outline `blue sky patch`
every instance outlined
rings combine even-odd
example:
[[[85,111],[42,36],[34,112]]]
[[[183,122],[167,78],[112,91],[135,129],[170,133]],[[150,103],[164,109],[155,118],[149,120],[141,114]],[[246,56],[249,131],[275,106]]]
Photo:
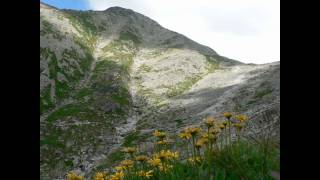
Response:
[[[87,0],[41,0],[41,2],[45,3],[52,6],[56,7],[60,9],[67,9],[84,10],[89,10],[89,7],[87,2],[85,1]]]

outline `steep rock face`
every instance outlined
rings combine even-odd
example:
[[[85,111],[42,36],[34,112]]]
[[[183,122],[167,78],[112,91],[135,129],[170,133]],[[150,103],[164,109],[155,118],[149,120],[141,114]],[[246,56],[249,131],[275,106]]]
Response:
[[[280,62],[262,65],[249,65],[220,56],[213,50],[197,43],[180,34],[173,32],[162,27],[156,22],[145,16],[130,10],[118,7],[113,7],[103,11],[84,11],[60,10],[44,4],[40,4],[40,121],[41,129],[40,134],[41,138],[40,155],[41,179],[62,179],[66,171],[75,170],[87,176],[92,169],[106,168],[124,157],[115,151],[122,146],[147,144],[151,131],[159,128],[176,134],[184,126],[198,124],[202,118],[210,114],[217,115],[224,111],[232,111],[246,114],[252,117],[250,123],[251,131],[246,131],[246,134],[262,135],[270,130],[275,136],[279,135]],[[143,145],[142,149],[148,150],[148,146]]]

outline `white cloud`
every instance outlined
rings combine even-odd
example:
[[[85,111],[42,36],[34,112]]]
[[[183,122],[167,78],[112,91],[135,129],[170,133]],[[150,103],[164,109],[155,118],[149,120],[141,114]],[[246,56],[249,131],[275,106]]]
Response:
[[[221,55],[248,63],[265,63],[280,60],[280,0],[87,0],[89,7],[94,10],[104,10],[113,6],[118,6],[131,9],[135,11],[143,14],[155,20],[164,27],[182,34],[200,43],[211,47]]]

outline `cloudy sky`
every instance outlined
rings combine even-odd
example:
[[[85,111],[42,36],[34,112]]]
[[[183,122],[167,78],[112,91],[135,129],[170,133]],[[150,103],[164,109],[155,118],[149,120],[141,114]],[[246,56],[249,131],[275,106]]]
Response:
[[[103,10],[113,6],[118,6],[131,9],[147,16],[155,20],[164,27],[182,34],[202,44],[209,46],[221,55],[248,63],[258,63],[256,64],[271,62],[280,60],[280,0],[76,0],[41,0],[44,2],[60,8]]]

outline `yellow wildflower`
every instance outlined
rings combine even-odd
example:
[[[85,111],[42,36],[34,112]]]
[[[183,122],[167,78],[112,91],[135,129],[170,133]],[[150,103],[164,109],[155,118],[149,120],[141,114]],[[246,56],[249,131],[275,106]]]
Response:
[[[213,117],[209,116],[210,117],[206,118],[204,122],[206,126],[211,127],[213,127],[214,126],[216,121]]]
[[[225,124],[223,123],[219,125],[219,127],[222,131],[225,127]]]
[[[209,142],[209,138],[200,138],[199,141],[203,144],[207,144]],[[210,137],[210,136],[209,135],[209,137]]]
[[[67,175],[67,180],[84,180],[84,177],[82,176],[80,176],[76,174],[73,172],[69,172]]]
[[[136,152],[136,148],[132,147],[126,147],[122,149],[122,152],[129,153],[130,154],[134,154],[132,153]]]
[[[118,171],[122,171],[126,169],[126,168],[127,167],[123,166],[119,165],[121,166],[117,166],[113,169],[116,169]]]
[[[189,133],[183,132],[179,134],[179,137],[182,139],[186,139],[187,140],[191,138],[191,134]]]
[[[197,127],[190,127],[186,129],[185,132],[187,132],[191,134],[193,136],[194,136],[201,132],[201,129]]]
[[[197,142],[195,145],[196,148],[199,149],[203,146],[203,143],[201,142]]]
[[[201,138],[209,138],[209,134],[207,133],[202,133],[201,136]]]
[[[214,128],[216,129],[210,129],[209,132],[211,134],[216,135],[220,133],[220,129]]]
[[[175,159],[178,159],[179,157],[179,152],[177,151],[175,152],[171,152],[171,157]]]
[[[227,112],[223,113],[223,116],[228,119],[229,119],[233,116],[232,115],[230,112]]]
[[[159,145],[167,145],[169,142],[166,140],[164,139],[159,141],[156,143]]]
[[[150,165],[155,167],[160,165],[161,164],[161,160],[159,158],[155,157],[154,157],[149,160],[148,161],[148,162]]]
[[[173,168],[173,165],[165,164],[166,163],[161,163],[159,167],[159,170],[162,172],[166,172]]]
[[[94,177],[93,179],[96,180],[105,180],[105,179],[107,175],[107,173],[103,172],[97,172]]]
[[[242,122],[246,122],[248,119],[249,118],[245,115],[238,115],[235,117],[238,121]]]
[[[146,172],[147,171],[142,171],[142,170],[138,172],[137,171],[137,175],[141,177],[145,177],[148,178],[152,176],[153,176],[153,170],[150,170]]]
[[[199,156],[195,156],[197,157],[189,157],[187,160],[187,162],[191,164],[192,165],[200,164],[202,160],[203,159]]]
[[[179,158],[179,153],[177,152],[172,152],[169,150],[161,150],[160,152],[155,154],[154,157],[155,157],[161,160],[168,160],[175,159]]]
[[[201,135],[201,139],[212,140],[216,139],[216,135],[212,134],[213,133],[207,134],[209,133],[205,133]]]
[[[124,176],[124,172],[123,171],[119,171],[110,176],[110,180],[122,180]]]
[[[143,155],[139,156],[138,155],[135,159],[137,160],[135,161],[143,162],[147,161],[148,157]]]
[[[243,124],[239,123],[235,123],[237,124],[234,124],[234,128],[235,127],[239,130],[241,130],[243,128]]]
[[[153,134],[154,136],[159,138],[162,139],[166,137],[166,133],[164,132],[160,132],[162,131],[155,130]]]
[[[125,167],[128,168],[132,167],[134,163],[132,160],[123,160],[120,164],[120,165]]]

